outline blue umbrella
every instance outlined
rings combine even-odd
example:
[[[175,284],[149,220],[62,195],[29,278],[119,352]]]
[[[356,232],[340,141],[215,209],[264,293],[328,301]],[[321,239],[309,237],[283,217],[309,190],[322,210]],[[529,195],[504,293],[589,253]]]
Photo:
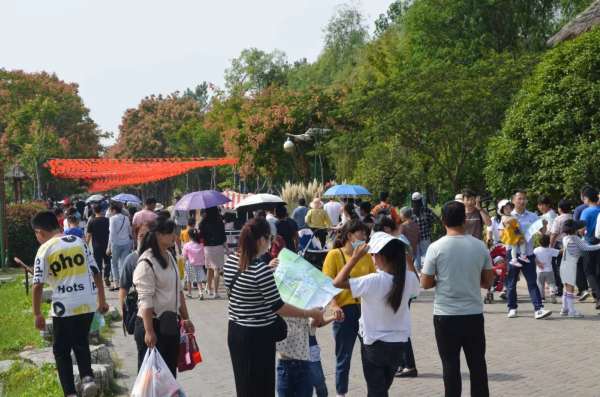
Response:
[[[372,195],[368,190],[361,186],[355,185],[335,185],[327,190],[323,195],[323,197],[346,196],[370,196]]]
[[[202,209],[219,206],[231,202],[229,198],[219,192],[212,190],[204,190],[206,191],[201,191],[190,193],[182,197],[173,208],[175,210],[185,211],[189,210]]]
[[[123,193],[121,193],[111,198],[112,201],[116,201],[124,203],[127,202],[132,202],[141,203],[142,201],[137,197],[131,194]]]

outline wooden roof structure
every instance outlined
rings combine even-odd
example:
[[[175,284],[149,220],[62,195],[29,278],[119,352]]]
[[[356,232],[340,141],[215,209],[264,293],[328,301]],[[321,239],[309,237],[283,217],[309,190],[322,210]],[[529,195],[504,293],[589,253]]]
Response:
[[[583,12],[577,15],[573,20],[568,23],[555,35],[546,42],[550,46],[554,46],[562,42],[571,40],[595,27],[600,21],[600,0],[597,0],[592,4]]]

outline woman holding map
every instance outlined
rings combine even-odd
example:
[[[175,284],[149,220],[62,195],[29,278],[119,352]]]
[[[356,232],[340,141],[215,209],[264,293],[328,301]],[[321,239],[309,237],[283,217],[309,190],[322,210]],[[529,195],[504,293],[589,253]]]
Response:
[[[276,343],[287,337],[287,327],[284,320],[277,315],[289,317],[312,318],[320,322],[323,317],[324,308],[316,308],[303,310],[283,302],[276,285],[272,270],[267,263],[258,261],[259,257],[268,251],[272,241],[270,224],[264,219],[254,218],[244,226],[240,235],[238,252],[229,256],[224,269],[226,286],[229,292],[229,313],[228,342],[236,386],[236,395],[241,397],[268,396],[275,396],[275,361]]]
[[[345,290],[331,299],[331,309],[336,317],[333,328],[336,358],[336,390],[338,395],[344,395],[348,392],[349,373],[353,349],[359,332],[360,304],[360,298],[355,298],[350,290]],[[334,243],[334,247],[327,256],[324,262],[323,273],[334,279],[349,261],[358,245],[366,241],[366,227],[359,219],[352,219],[344,224],[342,231],[337,237]],[[377,272],[372,259],[366,252],[358,259],[349,276],[355,278]]]

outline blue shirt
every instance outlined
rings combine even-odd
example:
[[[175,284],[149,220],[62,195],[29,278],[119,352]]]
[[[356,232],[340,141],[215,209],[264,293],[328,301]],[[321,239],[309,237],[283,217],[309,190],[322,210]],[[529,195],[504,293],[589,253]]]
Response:
[[[76,228],[71,228],[67,230],[62,234],[67,235],[73,235],[78,237],[82,239],[84,239],[84,233],[82,229],[75,227]]]
[[[585,228],[587,232],[585,239],[588,244],[590,243],[589,238],[595,234],[595,230],[598,217],[600,213],[600,206],[593,206],[587,208],[583,210],[580,220],[587,222]]]
[[[582,204],[577,207],[576,208],[573,214],[573,218],[576,220],[580,220],[581,219],[581,215],[584,209],[588,208],[587,204]]]
[[[519,215],[514,209],[511,213],[512,217],[513,216],[518,220],[523,233],[525,233],[533,223],[540,219],[535,213],[525,210],[524,215]],[[534,239],[532,237],[531,240],[526,243],[526,251],[525,255],[528,256],[534,255],[533,248],[534,243]],[[509,245],[506,249],[510,250],[513,248]],[[518,253],[521,254],[520,249],[518,247]]]
[[[299,207],[294,210],[292,214],[292,218],[296,220],[298,227],[301,229],[308,227],[305,221],[305,218],[309,210],[308,208],[303,206],[304,207]]]

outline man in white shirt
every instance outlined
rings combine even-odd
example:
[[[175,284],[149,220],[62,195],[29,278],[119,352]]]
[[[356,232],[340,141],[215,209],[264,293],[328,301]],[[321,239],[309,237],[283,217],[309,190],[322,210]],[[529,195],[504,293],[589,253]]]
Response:
[[[483,306],[481,295],[481,286],[491,286],[493,282],[493,267],[488,249],[483,242],[465,233],[466,219],[466,210],[464,204],[456,201],[452,201],[445,204],[442,209],[442,222],[446,229],[447,235],[429,246],[422,271],[421,286],[426,289],[435,288],[434,317],[434,328],[439,352],[443,367],[443,378],[447,396],[460,396],[462,391],[462,382],[460,368],[460,350],[464,348],[464,353],[469,364],[471,387],[470,395],[484,397],[489,396],[487,369],[485,357],[486,343],[484,327]]]
[[[334,226],[338,226],[340,222],[340,211],[342,207],[341,203],[337,202],[334,198],[330,198],[330,199],[329,203],[325,204],[324,207],[325,210],[328,214]]]
[[[277,235],[277,230],[276,226],[277,218],[273,215],[274,210],[266,210],[266,219],[269,223],[271,228],[271,235],[274,237],[278,236]]]

